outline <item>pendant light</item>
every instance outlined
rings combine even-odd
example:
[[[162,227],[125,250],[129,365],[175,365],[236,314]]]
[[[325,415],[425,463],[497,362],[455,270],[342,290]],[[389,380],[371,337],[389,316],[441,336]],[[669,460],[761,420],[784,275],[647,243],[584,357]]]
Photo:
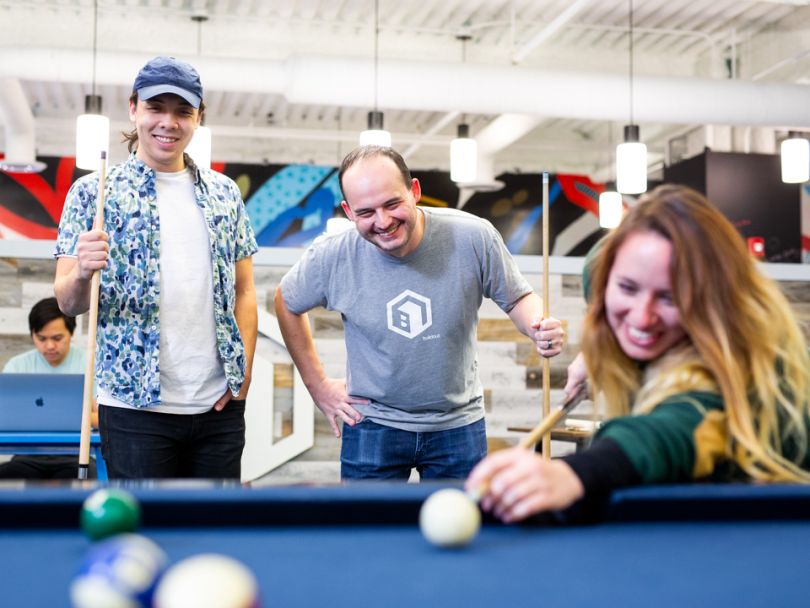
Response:
[[[600,227],[608,229],[616,228],[621,222],[623,215],[623,202],[622,195],[616,191],[606,190],[599,195],[599,219]]]
[[[599,196],[599,219],[600,227],[607,229],[616,228],[620,223],[623,216],[623,202],[622,195],[615,190],[608,189],[608,184],[606,184],[606,189]],[[608,126],[608,149],[612,151],[612,131],[613,127],[610,123]],[[610,158],[607,166],[612,166]]]
[[[477,159],[478,153],[476,140],[470,137],[468,124],[464,122],[464,118],[462,115],[462,121],[457,127],[457,137],[451,141],[450,152],[450,176],[452,181],[457,183],[474,182],[477,177]],[[455,37],[462,42],[462,64],[466,63],[466,43],[471,37],[469,30],[465,29]]]
[[[451,141],[450,153],[451,155],[451,171],[450,176],[452,181],[462,183],[475,181],[477,176],[477,141],[469,136],[469,125],[462,123],[457,126],[457,137]]]
[[[96,94],[96,75],[98,24],[98,0],[94,0],[93,51],[92,86],[92,94],[85,96],[85,113],[77,117],[76,126],[76,166],[81,169],[96,170],[100,169],[100,160],[102,151],[109,156],[109,118],[102,114],[102,97]]]
[[[368,145],[376,145],[386,147],[391,147],[392,142],[390,133],[384,129],[383,122],[383,113],[378,110],[378,71],[379,55],[378,51],[379,33],[379,0],[374,0],[374,102],[374,110],[368,113],[367,122],[367,129],[361,132],[359,138],[359,145],[363,146]]]
[[[383,124],[383,113],[375,110],[369,112],[367,118],[367,129],[361,132],[359,138],[359,146],[374,145],[386,147],[391,147],[392,140],[390,132],[384,129]]]
[[[633,123],[633,74],[634,64],[633,17],[633,0],[629,0],[629,83],[630,123],[624,127],[624,143],[618,145],[616,151],[616,179],[618,193],[639,194],[645,192],[647,188],[647,149],[645,144],[641,143],[639,126]]]
[[[201,123],[195,131],[185,151],[194,161],[194,164],[201,169],[211,169],[211,164],[212,134],[210,128]]]
[[[204,125],[204,115],[202,121],[195,131],[190,142],[185,151],[194,161],[198,168],[205,169],[211,169],[212,134],[210,128]],[[191,19],[197,23],[197,55],[201,57],[201,45],[202,23],[208,20],[208,15],[203,12],[199,12],[192,15]]]
[[[798,132],[790,132],[788,138],[782,141],[780,148],[781,166],[781,175],[783,183],[802,183],[810,180],[810,142]]]

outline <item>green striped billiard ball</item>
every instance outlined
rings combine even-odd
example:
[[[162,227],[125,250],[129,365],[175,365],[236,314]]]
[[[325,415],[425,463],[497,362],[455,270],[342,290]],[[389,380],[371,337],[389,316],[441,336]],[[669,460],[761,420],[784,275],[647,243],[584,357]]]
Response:
[[[80,523],[85,534],[92,540],[99,540],[117,534],[135,531],[139,527],[141,516],[141,508],[134,496],[128,492],[118,489],[100,489],[91,494],[84,502],[81,510]]]

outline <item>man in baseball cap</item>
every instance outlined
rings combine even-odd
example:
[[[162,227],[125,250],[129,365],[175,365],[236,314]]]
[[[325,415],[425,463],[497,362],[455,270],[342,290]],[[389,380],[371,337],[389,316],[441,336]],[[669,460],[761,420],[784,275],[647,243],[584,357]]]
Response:
[[[98,318],[96,370],[100,432],[105,438],[104,456],[111,479],[202,477],[238,479],[245,436],[244,409],[257,333],[257,311],[251,257],[258,248],[237,185],[226,175],[196,166],[185,150],[201,120],[204,109],[202,84],[195,68],[172,57],[155,57],[139,70],[128,106],[134,130],[126,135],[131,153],[127,161],[111,167],[105,185],[105,223],[103,230],[92,229],[95,200],[101,183],[97,172],[78,179],[69,191],[65,204],[56,247],[57,267],[55,291],[61,309],[72,316],[88,310],[92,274],[100,270],[101,280]]]
[[[203,96],[203,90],[199,75],[193,66],[172,57],[158,56],[147,63],[139,72],[134,82],[133,92],[137,93],[139,99],[147,100],[165,93],[173,93],[183,98],[193,107],[199,109]]]
[[[134,130],[123,134],[130,152],[134,152],[138,158],[157,171],[168,172],[181,171],[185,165],[185,151],[202,119],[205,107],[201,79],[196,69],[189,64],[172,57],[158,56],[151,60],[141,68],[134,81],[132,94],[130,98],[130,119],[134,125]]]

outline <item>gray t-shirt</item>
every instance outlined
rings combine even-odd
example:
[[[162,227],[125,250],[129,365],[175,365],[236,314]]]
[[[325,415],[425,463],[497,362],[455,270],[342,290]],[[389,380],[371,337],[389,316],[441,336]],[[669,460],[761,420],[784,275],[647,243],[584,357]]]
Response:
[[[425,233],[417,249],[401,259],[384,253],[353,230],[330,236],[312,245],[281,281],[281,291],[288,309],[297,315],[319,306],[342,313],[347,351],[347,387],[349,395],[370,400],[370,404],[355,406],[362,414],[377,423],[410,431],[439,431],[463,426],[483,418],[483,391],[478,374],[475,342],[479,308],[485,295],[507,312],[532,289],[518,270],[498,233],[489,222],[462,211],[419,207],[425,215]]]

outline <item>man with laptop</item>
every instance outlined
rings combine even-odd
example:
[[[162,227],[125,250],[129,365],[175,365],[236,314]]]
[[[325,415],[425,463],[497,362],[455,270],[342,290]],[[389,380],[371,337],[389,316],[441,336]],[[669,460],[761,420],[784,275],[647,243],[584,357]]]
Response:
[[[39,301],[31,309],[28,319],[30,332],[35,348],[11,358],[6,364],[3,373],[55,373],[62,374],[69,373],[80,374],[84,373],[86,356],[83,350],[71,344],[72,337],[76,326],[76,319],[62,313],[54,296]]]
[[[86,352],[70,343],[77,323],[75,319],[62,313],[55,298],[51,297],[39,301],[31,309],[28,319],[30,332],[35,348],[11,358],[3,369],[3,374],[49,375],[84,374]],[[16,455],[8,462],[0,464],[0,478],[11,479],[67,479],[76,477],[78,468],[78,456],[36,455]],[[9,407],[32,408],[39,416],[51,414],[50,402],[33,403],[34,391],[38,394],[48,390],[48,383],[35,379],[32,387],[28,378],[20,377],[20,381],[15,381],[19,388],[32,394],[23,396],[11,393],[17,392],[7,387],[2,398],[12,400],[30,396],[32,403],[22,402],[4,404]],[[80,389],[75,398],[77,417],[74,428],[79,429],[81,406],[81,381],[77,377],[73,383]],[[65,378],[66,382],[53,386],[56,391],[71,384],[70,379]],[[95,464],[91,461],[90,477],[95,477]],[[18,418],[26,419],[28,412],[20,410]],[[6,424],[0,431],[12,430]],[[26,430],[43,430],[38,427]],[[72,394],[64,396],[72,399]]]

